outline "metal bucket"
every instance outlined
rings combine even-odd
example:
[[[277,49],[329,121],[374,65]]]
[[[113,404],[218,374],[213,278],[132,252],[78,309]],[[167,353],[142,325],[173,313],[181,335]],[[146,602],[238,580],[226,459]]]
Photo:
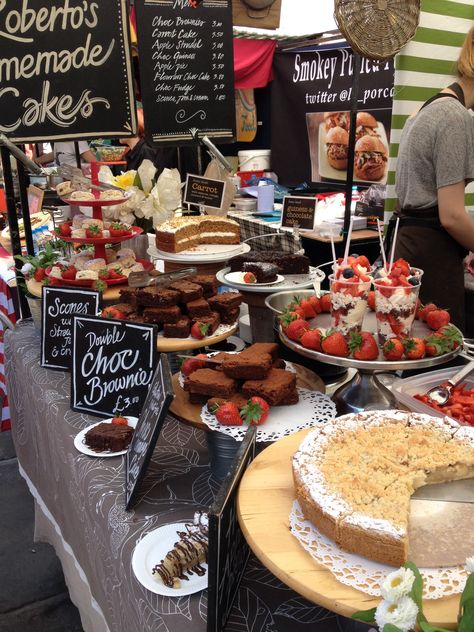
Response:
[[[304,289],[300,290],[296,290],[284,291],[269,295],[265,300],[265,305],[277,316],[281,314],[288,305],[294,298],[296,296],[311,296],[315,294],[314,289]]]
[[[41,331],[42,313],[42,299],[31,295],[27,293],[25,296],[29,307],[35,328],[37,331]]]
[[[223,480],[228,472],[231,468],[240,443],[231,437],[217,431],[205,432],[208,450],[210,468],[214,478],[219,481]]]

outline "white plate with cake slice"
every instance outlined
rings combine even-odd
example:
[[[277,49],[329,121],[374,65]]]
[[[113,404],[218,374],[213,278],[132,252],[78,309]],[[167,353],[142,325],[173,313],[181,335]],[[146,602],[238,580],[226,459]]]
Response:
[[[226,273],[224,277],[225,281],[232,283],[236,285],[241,285],[245,287],[251,286],[252,287],[257,287],[273,285],[277,283],[284,281],[285,277],[279,274],[276,275],[276,279],[272,281],[262,282],[248,283],[244,281],[245,273],[237,271],[235,272],[230,272]]]
[[[161,526],[148,534],[139,541],[135,548],[132,558],[132,568],[136,578],[144,587],[154,593],[167,596],[177,597],[189,595],[206,589],[208,585],[208,563],[201,564],[205,574],[199,575],[194,571],[186,572],[186,579],[182,579],[180,587],[170,587],[164,584],[158,573],[152,573],[154,567],[160,564],[167,554],[180,539],[178,532],[185,531],[185,521]]]
[[[250,245],[245,243],[231,245],[221,244],[202,244],[198,245],[193,248],[177,253],[166,252],[158,249],[154,245],[150,246],[147,252],[152,257],[168,261],[185,262],[190,262],[197,261],[201,263],[216,261],[225,261],[229,258],[239,254],[244,254],[250,250]]]
[[[79,452],[88,456],[99,457],[101,458],[106,457],[113,457],[126,454],[127,449],[113,452],[109,450],[103,451],[97,451],[90,448],[86,443],[85,436],[88,431],[102,423],[108,423],[112,425],[112,418],[108,418],[100,421],[85,428],[77,434],[74,440],[74,445]],[[134,429],[135,429],[138,421],[137,417],[127,415],[128,425]]]

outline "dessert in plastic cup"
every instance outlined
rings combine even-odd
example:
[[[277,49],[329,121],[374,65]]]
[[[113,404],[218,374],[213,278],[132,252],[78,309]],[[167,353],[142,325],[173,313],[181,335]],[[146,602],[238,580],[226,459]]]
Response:
[[[329,276],[331,296],[331,308],[332,326],[345,335],[355,331],[361,331],[363,321],[367,308],[368,295],[372,281],[370,274],[370,264],[365,257],[357,257],[349,256],[345,265],[340,259],[335,273]]]
[[[383,268],[376,271],[374,275],[375,301],[375,310],[379,343],[384,344],[389,338],[409,338],[412,325],[415,318],[423,271],[417,268],[413,268],[402,258],[393,263],[390,273]]]

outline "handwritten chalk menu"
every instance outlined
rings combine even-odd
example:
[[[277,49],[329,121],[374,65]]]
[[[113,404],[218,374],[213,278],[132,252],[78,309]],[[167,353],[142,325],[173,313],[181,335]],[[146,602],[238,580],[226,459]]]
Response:
[[[149,141],[158,144],[171,143],[176,145],[195,144],[190,128],[196,128],[208,137],[231,143],[235,135],[232,0],[135,0],[142,93],[146,133]]]
[[[317,199],[309,197],[285,196],[283,201],[282,226],[287,227],[292,227],[297,225],[302,229],[307,229],[312,230],[314,227],[314,223],[317,203]]]
[[[170,404],[174,397],[171,379],[171,373],[166,354],[160,354],[160,358],[145,402],[142,410],[129,448],[126,455],[126,510],[130,509],[136,502],[139,484],[144,475],[158,438]]]
[[[136,118],[129,39],[129,23],[125,0],[94,1],[90,0],[4,0],[0,2],[0,130],[15,142],[32,142],[64,139],[68,140],[104,137],[121,137],[134,135],[136,130]]]
[[[41,366],[54,369],[70,370],[72,359],[72,323],[73,315],[85,315],[89,314],[95,316],[99,310],[100,302],[100,292],[78,288],[65,288],[44,286],[42,290],[42,318],[41,341]]]
[[[207,632],[220,632],[224,629],[230,614],[234,600],[250,554],[250,550],[238,523],[236,503],[239,485],[245,471],[255,456],[256,434],[256,427],[250,425],[236,455],[232,468],[223,483],[214,504],[209,511],[209,557],[208,562],[209,574]]]
[[[75,316],[73,320],[73,347],[71,393],[71,406],[72,410],[111,417],[118,413],[138,417],[148,393],[149,386],[152,381],[156,363],[156,328],[152,326],[96,317],[79,317]]]
[[[206,178],[188,174],[186,181],[184,200],[185,203],[209,206],[213,208],[221,209],[223,201],[226,184],[224,181]]]

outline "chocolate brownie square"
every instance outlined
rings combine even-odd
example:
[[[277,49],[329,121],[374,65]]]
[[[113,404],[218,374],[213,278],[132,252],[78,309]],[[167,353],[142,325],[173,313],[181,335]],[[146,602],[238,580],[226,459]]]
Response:
[[[291,397],[296,387],[296,375],[282,369],[275,369],[271,368],[266,379],[260,380],[256,379],[252,380],[247,380],[243,385],[241,391],[246,397],[259,396],[266,400],[269,404],[274,406],[278,405],[282,405],[286,398]]]
[[[134,430],[130,425],[119,425],[103,422],[90,429],[85,435],[84,439],[87,446],[92,450],[98,452],[104,452],[108,451],[115,452],[125,450],[131,441]]]
[[[119,303],[117,304],[111,305],[110,307],[115,309],[121,312],[126,316],[127,316],[135,312],[135,307],[132,305],[128,303]]]
[[[215,412],[214,408],[219,406],[226,402],[231,402],[236,404],[239,409],[244,407],[248,403],[248,398],[239,393],[235,393],[228,398],[214,397],[207,400],[207,408],[209,412]]]
[[[168,289],[174,290],[179,292],[180,294],[179,302],[185,304],[191,301],[201,298],[203,294],[203,290],[201,286],[190,282],[186,280],[177,281],[169,285]]]
[[[170,307],[176,305],[179,301],[180,297],[180,293],[171,289],[161,288],[154,286],[148,286],[137,291],[136,299],[138,304],[147,307]]]
[[[208,300],[209,304],[212,309],[221,313],[239,307],[241,304],[243,299],[242,295],[238,292],[224,292],[211,297]]]
[[[195,371],[185,379],[184,386],[184,390],[192,393],[226,398],[236,392],[237,388],[237,382],[233,379],[228,377],[222,372],[204,368]]]
[[[144,310],[143,314],[144,322],[149,323],[163,324],[164,323],[177,323],[181,316],[180,308],[176,306],[172,306],[170,307],[149,307]]]
[[[211,312],[210,316],[204,316],[194,319],[193,324],[197,322],[203,325],[208,325],[205,335],[208,336],[212,335],[217,329],[219,326],[221,321],[220,316],[218,312]]]
[[[221,315],[221,323],[224,324],[228,325],[233,324],[235,323],[240,313],[240,308],[238,307],[236,308],[221,312],[220,317]]]
[[[246,352],[257,353],[267,353],[271,355],[274,362],[278,359],[278,350],[279,348],[277,343],[263,342],[259,343],[255,343],[245,349]]]
[[[294,405],[298,403],[299,401],[299,395],[297,389],[295,388],[294,390],[289,392],[280,402],[279,405],[285,406],[286,405]]]
[[[134,312],[127,315],[126,320],[128,321],[140,323],[144,323],[144,319],[142,314],[139,314],[135,312]]]
[[[232,357],[232,354],[231,354],[224,352],[220,352],[210,358],[211,360],[215,360],[216,362],[220,362],[221,364],[217,364],[214,362],[210,362],[206,363],[206,368],[222,371],[222,364],[226,359]]]
[[[211,310],[208,303],[204,298],[200,298],[189,302],[185,305],[189,316],[193,319],[195,319],[201,316],[211,316]]]
[[[268,283],[276,281],[278,272],[278,267],[272,263],[266,262],[245,262],[243,265],[243,272],[251,272],[255,277],[257,283]]]
[[[201,286],[203,290],[203,297],[208,298],[216,294],[218,287],[218,283],[217,279],[215,275],[196,275],[187,279],[191,282]]]
[[[132,305],[136,305],[136,299],[137,289],[133,288],[124,288],[119,291],[119,294],[121,301]]]
[[[206,404],[209,398],[209,396],[195,393],[188,392],[188,397],[189,403],[193,404],[200,405]]]
[[[260,354],[250,353],[244,351],[238,354],[234,354],[223,362],[222,369],[226,375],[235,379],[242,379],[246,380],[253,379],[257,380],[264,379],[271,369],[272,361],[270,354]]]
[[[186,316],[182,316],[176,323],[164,323],[163,327],[164,337],[181,338],[186,338],[190,335],[191,323],[190,318]]]

